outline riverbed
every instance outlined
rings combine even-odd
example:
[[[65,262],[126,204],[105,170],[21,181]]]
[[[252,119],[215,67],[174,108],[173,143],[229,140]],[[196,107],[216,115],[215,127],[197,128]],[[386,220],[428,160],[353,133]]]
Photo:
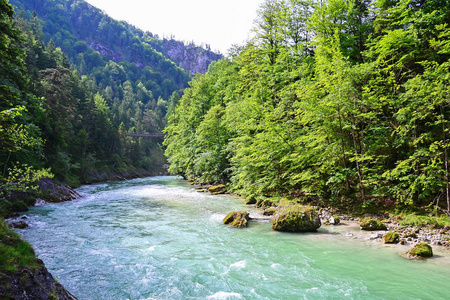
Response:
[[[34,247],[37,253],[57,280],[79,299],[320,299],[448,299],[450,291],[447,283],[450,277],[450,262],[445,252],[437,250],[434,258],[423,261],[409,261],[401,256],[411,246],[386,246],[368,239],[352,224],[341,226],[322,226],[317,233],[294,234],[272,231],[269,223],[251,222],[247,229],[232,228],[222,224],[223,217],[230,211],[248,210],[251,216],[258,216],[258,210],[244,205],[243,200],[233,196],[199,193],[182,178],[167,176],[85,186],[76,190],[84,197],[74,201],[33,207],[26,215],[30,227],[19,231]]]

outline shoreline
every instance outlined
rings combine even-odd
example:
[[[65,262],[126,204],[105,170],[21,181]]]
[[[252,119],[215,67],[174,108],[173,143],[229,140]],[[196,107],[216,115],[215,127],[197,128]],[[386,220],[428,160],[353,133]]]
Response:
[[[390,217],[388,213],[381,212],[377,215],[367,213],[362,216],[353,216],[347,213],[340,213],[338,209],[330,207],[325,208],[315,207],[318,210],[321,221],[321,228],[325,227],[336,228],[351,228],[355,232],[350,232],[343,234],[344,237],[363,240],[368,240],[378,244],[398,248],[402,247],[407,251],[419,243],[425,242],[439,253],[444,253],[444,256],[450,258],[450,226],[446,226],[441,228],[435,228],[431,225],[421,225],[417,226],[411,225],[400,225],[399,221],[399,217]],[[258,222],[270,222],[272,215],[264,215],[265,209],[276,209],[278,205],[274,203],[269,207],[261,207],[255,204],[247,204],[246,207],[250,206],[257,210],[257,216],[251,215],[249,221]],[[387,230],[362,230],[359,225],[365,218],[377,219],[387,226]],[[400,235],[397,243],[383,243],[382,236],[389,232],[396,232]],[[204,185],[191,182],[189,183],[199,192],[208,192],[208,188],[212,185]],[[341,220],[340,224],[336,225],[325,223],[332,217],[337,217]],[[239,195],[232,193],[224,192],[224,194],[235,196],[244,201],[245,199]]]
[[[415,244],[422,242],[426,242],[432,246],[434,255],[433,257],[426,259],[429,260],[438,261],[450,265],[450,246],[448,246],[448,241],[444,241],[446,245],[439,245],[435,243],[431,244],[428,239],[424,238],[426,234],[419,234],[417,239],[415,239],[401,243],[386,244],[382,242],[382,236],[390,231],[398,231],[402,236],[402,231],[398,230],[398,225],[394,223],[392,224],[387,224],[388,230],[376,230],[368,231],[360,229],[360,221],[356,218],[345,215],[343,217],[338,225],[326,225],[325,222],[329,219],[325,217],[320,217],[322,224],[318,231],[309,233],[312,235],[338,235],[340,239],[352,240],[370,245],[376,247],[396,249],[401,257],[407,259],[406,254]],[[250,212],[250,217],[249,221],[254,222],[259,222],[270,223],[271,216],[265,216],[261,213],[265,211],[255,205],[251,205],[253,212]],[[402,226],[402,230],[408,232],[418,230],[420,231],[425,230],[417,226]],[[400,240],[406,239],[401,237]]]

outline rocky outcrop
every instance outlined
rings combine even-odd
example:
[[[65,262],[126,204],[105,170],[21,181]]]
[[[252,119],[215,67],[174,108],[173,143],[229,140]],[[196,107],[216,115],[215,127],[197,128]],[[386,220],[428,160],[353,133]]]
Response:
[[[78,299],[67,291],[62,285],[58,283],[48,271],[41,260],[37,259],[39,266],[38,268],[23,267],[15,272],[10,272],[0,273],[0,298],[3,299],[25,300],[46,299],[75,300]]]
[[[223,223],[237,228],[243,228],[248,226],[249,214],[248,212],[231,212],[223,219]]]
[[[366,219],[360,223],[360,226],[361,230],[369,231],[380,230],[387,230],[387,228],[385,224],[378,220],[372,219]]]
[[[278,207],[277,211],[271,219],[272,229],[279,231],[296,232],[315,232],[321,225],[321,223],[318,212],[313,208],[309,207],[305,207],[296,205],[290,206],[284,206]]]
[[[184,69],[189,71],[193,76],[197,73],[206,73],[211,62],[216,61],[224,57],[220,54],[215,53],[207,49],[191,44],[186,45],[182,42],[171,39],[169,40],[165,39],[163,42],[163,48],[168,57]]]
[[[426,243],[422,242],[423,243],[416,244],[411,250],[406,253],[406,257],[409,259],[423,259],[428,258],[433,256],[433,254],[432,247]]]
[[[69,187],[63,184],[60,184],[53,180],[48,178],[44,178],[46,179],[41,179],[38,183],[40,196],[43,200],[47,202],[56,203],[68,201],[71,201],[80,197],[81,197],[76,191]]]

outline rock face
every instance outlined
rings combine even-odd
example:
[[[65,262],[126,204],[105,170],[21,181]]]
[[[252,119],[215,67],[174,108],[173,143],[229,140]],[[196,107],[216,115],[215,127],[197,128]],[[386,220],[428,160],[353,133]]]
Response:
[[[173,39],[169,40],[163,39],[163,48],[168,57],[176,63],[181,66],[186,70],[190,71],[193,76],[197,73],[207,73],[210,62],[216,61],[222,58],[222,55],[192,44],[186,45],[182,42],[174,40]]]
[[[371,231],[376,230],[387,230],[387,229],[386,225],[381,222],[382,221],[371,219],[367,219],[360,223],[360,226],[361,230]]]
[[[247,227],[249,218],[249,213],[247,212],[230,212],[223,220],[224,224],[239,228],[242,228]]]
[[[227,190],[225,185],[221,184],[221,185],[212,186],[208,189],[211,194],[213,195],[222,194],[226,193]]]
[[[410,259],[422,259],[430,257],[434,256],[433,255],[432,247],[427,244],[428,243],[423,242],[423,243],[416,244],[411,250],[406,253],[407,258]]]
[[[28,300],[41,299],[50,299],[73,300],[78,299],[68,292],[62,285],[55,281],[42,262],[39,260],[40,265],[37,269],[25,268],[20,268],[17,272],[11,273],[0,273],[0,299]]]
[[[57,184],[56,182],[51,179],[45,178],[46,179],[41,179],[38,183],[42,198],[47,202],[57,203],[60,202],[70,201],[82,197],[78,193],[71,188],[67,186],[61,184]]]
[[[309,207],[293,206],[281,206],[274,215],[271,220],[272,225],[272,229],[279,231],[294,232],[315,232],[321,225],[321,223],[318,212],[314,209]]]
[[[389,232],[385,234],[384,234],[382,238],[383,243],[388,244],[394,244],[399,243],[399,233],[395,232]]]

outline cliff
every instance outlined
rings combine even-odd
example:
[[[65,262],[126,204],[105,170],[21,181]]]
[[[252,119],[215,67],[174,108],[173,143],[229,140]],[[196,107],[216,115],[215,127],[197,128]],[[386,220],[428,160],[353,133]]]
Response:
[[[163,46],[164,52],[169,58],[180,66],[184,69],[190,71],[193,76],[197,73],[205,73],[208,71],[208,67],[211,62],[216,61],[222,58],[222,55],[192,44],[186,45],[182,42],[173,39],[171,40],[163,40]]]

